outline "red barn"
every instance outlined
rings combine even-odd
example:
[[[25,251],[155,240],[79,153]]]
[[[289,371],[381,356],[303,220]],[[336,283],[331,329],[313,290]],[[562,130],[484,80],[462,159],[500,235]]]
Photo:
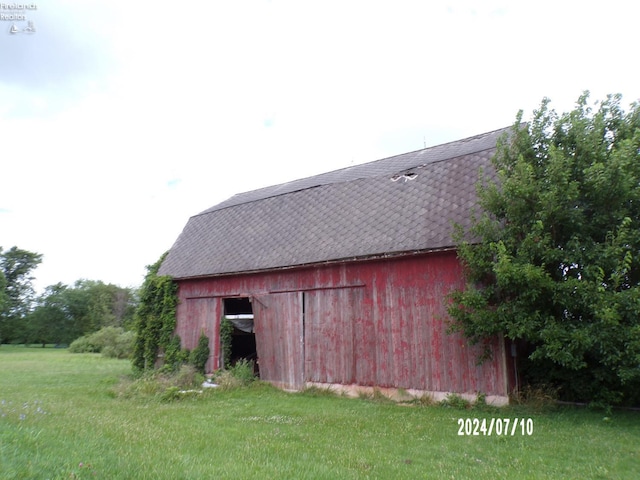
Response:
[[[432,393],[437,399],[449,392],[473,395],[481,392],[497,404],[506,401],[510,385],[510,360],[502,338],[494,338],[492,359],[477,365],[479,349],[470,345],[461,334],[447,334],[447,293],[465,284],[452,235],[454,224],[469,226],[471,212],[477,202],[475,186],[483,171],[492,171],[490,159],[505,128],[466,139],[241,194],[190,218],[162,265],[159,274],[172,276],[180,287],[176,331],[186,348],[194,348],[202,331],[210,338],[211,355],[206,368],[211,372],[221,367],[220,324],[224,316],[233,321],[232,352],[233,358],[258,358],[260,378],[286,389],[300,389],[308,385],[402,389],[415,394]]]

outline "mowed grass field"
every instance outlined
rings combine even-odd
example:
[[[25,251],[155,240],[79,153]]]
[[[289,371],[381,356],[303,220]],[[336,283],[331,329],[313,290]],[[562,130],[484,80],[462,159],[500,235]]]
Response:
[[[469,409],[437,406],[404,406],[368,399],[350,399],[309,393],[286,393],[262,384],[231,390],[207,389],[204,393],[174,401],[162,401],[158,396],[141,394],[126,398],[115,394],[123,377],[131,373],[129,361],[107,359],[91,354],[71,354],[64,350],[1,346],[0,351],[0,478],[5,479],[255,479],[417,479],[421,478],[454,479],[640,479],[640,413],[615,411],[607,417],[601,412],[570,408],[538,411],[521,407]],[[533,434],[498,435],[459,436],[458,418],[513,419],[532,418]]]

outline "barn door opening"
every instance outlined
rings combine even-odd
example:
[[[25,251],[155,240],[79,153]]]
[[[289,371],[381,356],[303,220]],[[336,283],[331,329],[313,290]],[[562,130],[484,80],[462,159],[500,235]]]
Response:
[[[252,362],[254,366],[254,375],[259,375],[257,359],[256,337],[254,327],[254,317],[251,300],[247,297],[224,298],[224,318],[231,326],[231,337],[229,358],[229,362],[232,366],[241,360],[246,360]]]

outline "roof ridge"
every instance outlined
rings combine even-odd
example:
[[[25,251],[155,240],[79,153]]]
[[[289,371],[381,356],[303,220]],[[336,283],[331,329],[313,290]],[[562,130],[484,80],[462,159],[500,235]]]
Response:
[[[476,154],[486,151],[491,150],[496,148],[494,145],[493,147],[489,147],[478,150],[468,153],[458,154],[453,156],[440,159],[424,164],[421,164],[401,170],[401,171],[424,167],[428,165],[431,165],[452,160],[469,155]],[[418,151],[408,152],[409,153],[414,153]],[[393,158],[392,156],[387,158]],[[376,177],[371,177],[374,178]]]
[[[499,131],[505,131],[512,127],[510,126],[500,128],[486,132],[468,137],[438,144],[423,148],[399,154],[393,155],[361,164],[372,163],[384,160],[388,160],[396,157],[413,154],[422,151],[434,149],[439,147],[443,147],[447,145],[458,143],[462,143],[478,138],[490,135],[495,133]],[[463,155],[455,155],[455,156],[444,158],[431,163],[436,163],[442,161],[448,160]],[[478,150],[477,152],[488,150],[490,148],[484,148],[486,149]],[[348,168],[350,167],[344,167],[340,169],[335,170],[337,171]]]

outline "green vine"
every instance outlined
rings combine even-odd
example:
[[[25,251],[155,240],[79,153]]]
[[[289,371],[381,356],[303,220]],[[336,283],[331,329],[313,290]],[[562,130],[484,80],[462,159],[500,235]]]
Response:
[[[154,368],[159,351],[162,350],[177,358],[175,333],[176,323],[176,310],[178,303],[177,286],[169,276],[158,276],[158,271],[167,253],[166,253],[154,264],[147,267],[148,272],[140,292],[140,301],[135,317],[136,341],[134,348],[133,367],[140,371]],[[179,346],[180,339],[176,338]]]
[[[170,371],[177,371],[182,364],[186,362],[189,354],[184,352],[186,351],[181,348],[181,340],[178,335],[174,335],[165,349],[164,354],[164,368]]]
[[[233,325],[230,320],[223,317],[220,324],[220,341],[223,357],[223,369],[229,369],[231,362],[232,338],[233,329]]]

